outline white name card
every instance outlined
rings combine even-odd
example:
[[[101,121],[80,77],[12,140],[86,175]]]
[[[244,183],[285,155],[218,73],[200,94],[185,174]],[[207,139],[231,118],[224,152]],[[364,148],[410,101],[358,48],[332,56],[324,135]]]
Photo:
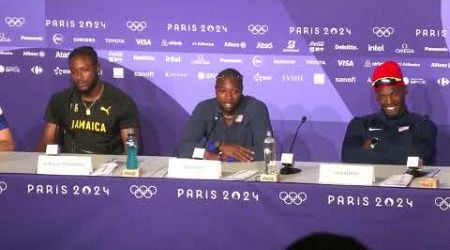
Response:
[[[375,179],[374,170],[373,166],[358,165],[348,164],[336,164],[328,163],[326,164],[320,164],[319,183],[326,184],[332,184],[355,185],[372,185]]]
[[[53,156],[41,155],[38,157],[37,174],[62,175],[89,175],[92,171],[92,161],[90,156]]]
[[[200,179],[220,179],[222,175],[221,163],[220,161],[204,160],[187,159],[177,158],[169,158],[168,174],[166,175],[170,178]]]
[[[193,152],[192,157],[194,159],[204,159],[205,149],[206,148],[199,148],[195,147]]]

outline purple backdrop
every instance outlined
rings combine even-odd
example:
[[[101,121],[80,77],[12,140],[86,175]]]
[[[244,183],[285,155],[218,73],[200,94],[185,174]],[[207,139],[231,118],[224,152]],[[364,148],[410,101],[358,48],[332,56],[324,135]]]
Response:
[[[256,96],[267,103],[281,151],[289,145],[299,119],[305,114],[309,120],[302,129],[295,151],[299,160],[310,161],[339,161],[342,140],[346,125],[353,116],[378,111],[377,105],[367,81],[374,67],[387,59],[395,59],[401,63],[409,85],[408,104],[411,111],[426,114],[438,124],[439,132],[437,160],[439,164],[450,164],[449,145],[450,129],[447,108],[450,103],[448,88],[450,73],[450,58],[448,50],[450,20],[449,1],[376,0],[370,1],[308,1],[286,0],[246,1],[182,1],[178,0],[156,1],[123,1],[13,0],[0,2],[0,77],[3,89],[0,99],[12,128],[20,150],[32,150],[37,141],[43,125],[42,118],[46,103],[52,93],[69,85],[66,52],[80,45],[90,45],[96,48],[102,58],[103,78],[121,87],[135,99],[141,114],[145,154],[158,155],[172,155],[191,111],[197,102],[213,95],[214,75],[225,67],[235,67],[245,75],[245,93]]]

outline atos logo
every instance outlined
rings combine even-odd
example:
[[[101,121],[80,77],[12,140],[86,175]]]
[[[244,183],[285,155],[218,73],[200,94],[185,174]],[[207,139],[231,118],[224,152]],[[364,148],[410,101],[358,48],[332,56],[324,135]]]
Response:
[[[258,42],[256,46],[257,49],[273,49],[273,44],[272,42],[266,43],[262,42]]]
[[[53,35],[52,39],[53,43],[58,45],[63,43],[64,41],[64,36],[62,34],[58,33],[57,33]]]
[[[378,37],[381,38],[387,38],[394,34],[395,31],[393,27],[378,27],[376,26],[372,28],[372,33]]]
[[[31,72],[36,75],[39,75],[43,73],[43,68],[41,66],[37,65],[35,67],[34,65],[31,69]]]
[[[25,23],[25,21],[26,21],[24,17],[5,17],[4,20],[5,24],[12,28],[18,28],[22,27]]]
[[[263,24],[249,24],[248,27],[248,31],[253,35],[265,35],[269,30],[269,29],[268,25]]]
[[[147,27],[147,22],[145,21],[130,21],[130,20],[126,22],[126,27],[130,30],[134,32],[140,32],[146,29]]]
[[[444,87],[449,85],[450,84],[450,80],[449,79],[445,77],[442,77],[438,79],[437,82],[439,85]]]

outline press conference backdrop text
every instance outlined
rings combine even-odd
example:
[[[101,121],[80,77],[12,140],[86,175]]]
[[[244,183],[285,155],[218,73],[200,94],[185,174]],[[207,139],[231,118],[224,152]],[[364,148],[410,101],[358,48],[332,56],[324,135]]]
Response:
[[[450,58],[448,48],[450,37],[450,1],[384,0],[349,1],[265,0],[261,1],[239,0],[190,1],[172,0],[137,1],[113,0],[81,1],[65,0],[5,0],[0,2],[0,81],[2,88],[0,99],[18,144],[18,150],[29,151],[36,145],[44,123],[43,116],[47,102],[53,93],[70,85],[67,57],[70,50],[81,45],[94,46],[101,58],[103,79],[118,86],[131,95],[138,105],[143,133],[143,153],[150,155],[174,155],[176,147],[191,112],[198,102],[214,95],[214,76],[224,68],[234,67],[244,74],[244,94],[255,96],[267,103],[279,146],[278,152],[287,150],[300,118],[307,115],[308,121],[300,132],[295,149],[298,161],[340,161],[341,144],[347,123],[352,117],[378,111],[378,106],[371,90],[369,77],[375,66],[388,59],[397,60],[402,66],[408,86],[407,104],[411,111],[426,114],[437,123],[439,131],[437,160],[439,164],[450,164],[449,145],[450,133],[448,107],[450,103]]]

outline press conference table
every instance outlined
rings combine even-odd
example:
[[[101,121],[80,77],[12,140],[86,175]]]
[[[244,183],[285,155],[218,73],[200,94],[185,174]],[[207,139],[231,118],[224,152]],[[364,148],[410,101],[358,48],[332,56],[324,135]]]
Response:
[[[109,176],[59,176],[35,174],[38,154],[25,152],[1,152],[0,157],[0,224],[2,228],[0,235],[0,249],[282,249],[296,239],[312,232],[332,232],[355,237],[371,249],[447,249],[450,242],[450,168],[443,168],[438,177],[441,183],[440,189],[418,189],[418,180],[413,180],[409,188],[392,188],[375,186],[358,186],[317,184],[320,163],[308,162],[297,162],[296,166],[302,169],[301,173],[290,176],[282,176],[279,183],[264,183],[255,181],[253,176],[244,181],[165,179],[169,157],[139,156],[143,177],[137,178],[120,177],[121,165]],[[224,176],[243,169],[263,169],[263,163],[223,163]],[[391,175],[403,173],[404,167],[377,165],[375,169],[376,183]],[[94,169],[111,160],[124,161],[124,156],[92,155]]]

